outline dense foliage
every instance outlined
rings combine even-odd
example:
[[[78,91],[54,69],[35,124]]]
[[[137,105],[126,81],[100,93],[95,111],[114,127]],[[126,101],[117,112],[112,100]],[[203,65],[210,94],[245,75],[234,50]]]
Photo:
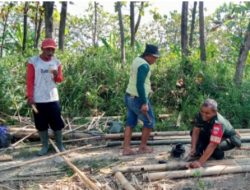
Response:
[[[178,114],[182,113],[182,124],[180,129],[186,129],[190,127],[190,122],[204,99],[208,97],[216,99],[219,104],[220,112],[228,118],[236,128],[246,128],[250,126],[250,75],[250,57],[248,56],[244,73],[244,79],[241,86],[236,86],[233,82],[236,64],[240,49],[249,20],[249,4],[236,4],[230,3],[222,6],[212,15],[206,17],[206,42],[207,60],[206,64],[200,62],[199,55],[198,32],[198,24],[195,25],[194,46],[190,50],[190,54],[186,59],[182,59],[180,44],[180,14],[175,11],[167,15],[157,14],[157,10],[151,11],[154,22],[141,25],[138,31],[134,50],[130,47],[129,38],[129,16],[124,14],[126,57],[127,65],[121,65],[117,16],[104,11],[100,5],[98,15],[102,24],[98,25],[99,37],[99,47],[92,46],[91,37],[93,26],[92,20],[93,16],[93,5],[88,9],[84,19],[68,15],[68,22],[65,35],[66,49],[64,53],[57,51],[57,57],[62,61],[65,80],[59,86],[59,90],[64,116],[71,117],[97,115],[105,111],[105,115],[121,115],[125,117],[124,95],[129,77],[129,68],[132,60],[142,52],[146,42],[152,42],[161,45],[161,57],[153,67],[152,80],[154,92],[151,98],[153,103],[156,115],[164,113],[173,115],[167,120],[157,122],[157,130],[168,130],[175,125]],[[26,62],[29,56],[40,53],[32,48],[34,39],[32,14],[36,13],[35,9],[30,10],[29,15],[32,19],[28,22],[29,28],[27,50],[23,55],[19,54],[22,40],[21,17],[20,4],[17,3],[10,14],[8,30],[6,34],[4,56],[0,61],[0,111],[13,115],[30,115],[30,110],[26,103],[25,94],[25,82]],[[55,11],[54,15],[55,25],[57,25],[59,13]],[[3,23],[5,17],[3,8],[0,22]],[[178,85],[181,81],[184,85]],[[147,5],[147,10],[151,6]]]

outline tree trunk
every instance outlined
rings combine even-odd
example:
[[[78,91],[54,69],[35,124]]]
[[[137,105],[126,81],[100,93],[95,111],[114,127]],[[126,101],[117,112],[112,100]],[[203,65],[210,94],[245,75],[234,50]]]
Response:
[[[67,1],[63,1],[61,7],[60,19],[59,34],[59,49],[63,51],[64,50],[64,46],[65,30],[66,25],[67,11]]]
[[[204,4],[203,2],[199,2],[199,26],[200,42],[200,57],[201,61],[205,62],[206,60],[206,52],[205,39],[204,24]]]
[[[35,48],[38,48],[39,39],[40,39],[41,30],[43,19],[43,15],[44,13],[42,9],[40,9],[40,13],[38,25],[36,33]]]
[[[190,34],[189,43],[189,47],[192,48],[193,46],[193,36],[195,25],[196,10],[197,8],[197,3],[195,0],[192,12],[192,16],[191,27]]]
[[[24,13],[23,11],[24,16],[23,25],[23,43],[22,48],[22,52],[23,54],[26,48],[27,40],[27,20],[28,16],[27,15],[29,7],[29,3],[27,2],[25,2],[24,9]]]
[[[5,33],[7,29],[8,23],[9,14],[12,7],[13,6],[11,2],[8,6],[8,7],[5,18],[3,26],[2,37],[1,45],[0,56],[1,58],[3,55],[3,47],[4,49],[3,45],[4,47],[5,36],[6,34]]]
[[[134,19],[135,15],[134,4],[136,2],[131,1],[130,4],[130,23],[131,39],[131,47],[134,48],[135,40],[135,17]]]
[[[119,21],[120,33],[121,50],[121,58],[122,64],[125,64],[126,63],[125,48],[125,44],[124,29],[123,21],[122,17],[122,13],[121,6],[122,8],[121,2],[117,2],[117,8]]]
[[[36,6],[35,21],[35,30],[34,34],[35,32],[34,39],[34,48],[36,48],[36,40],[37,36],[38,22],[39,7],[39,4],[41,3],[37,2],[36,1]]]
[[[183,2],[182,3],[182,7],[181,24],[181,44],[182,52],[182,56],[184,56],[184,57],[188,55],[188,46],[187,48],[188,42],[187,26],[188,20],[188,3],[189,2],[185,1]]]
[[[94,2],[94,27],[92,40],[93,42],[93,46],[97,47],[98,46],[97,41],[98,43],[97,35],[97,31],[98,17],[98,12],[97,14],[98,8],[98,3],[96,2]]]
[[[144,6],[144,2],[141,2],[141,5],[139,9],[139,13],[137,21],[135,27],[135,36],[137,32],[141,21],[142,13]]]
[[[53,14],[54,2],[52,1],[46,1],[43,3],[45,14],[44,13],[45,18],[44,18],[45,20],[45,38],[52,38],[53,34]]]
[[[235,74],[234,81],[237,86],[240,86],[242,82],[243,78],[243,74],[246,60],[247,60],[249,49],[250,51],[250,22],[249,22],[245,37],[244,43],[242,45],[240,49],[239,57],[237,63],[236,70]]]

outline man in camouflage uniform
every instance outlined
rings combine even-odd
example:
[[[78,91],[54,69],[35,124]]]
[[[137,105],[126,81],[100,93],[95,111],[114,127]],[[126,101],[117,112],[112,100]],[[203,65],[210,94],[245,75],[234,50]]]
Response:
[[[194,122],[194,127],[192,131],[191,130],[192,142],[190,156],[200,156],[199,160],[193,162],[188,165],[192,168],[197,168],[202,167],[209,158],[212,157],[215,159],[224,159],[224,151],[230,150],[236,147],[241,147],[241,140],[239,136],[228,120],[226,120],[223,116],[218,113],[217,106],[217,102],[212,99],[207,99],[202,105],[200,111],[196,116]]]

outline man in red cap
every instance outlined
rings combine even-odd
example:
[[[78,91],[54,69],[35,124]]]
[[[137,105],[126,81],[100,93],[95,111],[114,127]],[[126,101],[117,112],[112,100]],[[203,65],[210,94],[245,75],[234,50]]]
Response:
[[[27,76],[26,80],[27,88],[27,94],[28,104],[33,105],[37,108],[37,112],[33,112],[34,115],[35,125],[39,133],[40,138],[42,143],[42,148],[37,155],[45,155],[48,151],[48,129],[49,127],[54,131],[56,143],[60,151],[64,151],[65,150],[62,143],[62,130],[64,127],[64,123],[61,117],[61,110],[59,102],[59,97],[57,88],[57,84],[63,81],[62,69],[60,61],[54,57],[55,50],[56,48],[56,44],[54,40],[50,38],[43,40],[41,47],[42,51],[41,55],[32,57],[28,60],[27,69]]]

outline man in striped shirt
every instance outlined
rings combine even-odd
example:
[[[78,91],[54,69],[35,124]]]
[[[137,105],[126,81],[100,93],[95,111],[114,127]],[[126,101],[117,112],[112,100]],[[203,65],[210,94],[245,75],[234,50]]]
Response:
[[[55,50],[56,48],[56,44],[54,40],[50,38],[43,40],[41,47],[42,51],[41,55],[32,57],[28,60],[27,69],[27,75],[26,82],[27,86],[26,95],[28,100],[28,104],[33,105],[37,108],[37,113],[34,112],[35,125],[39,133],[40,138],[42,143],[42,148],[37,155],[41,156],[46,154],[48,150],[48,129],[49,127],[54,131],[56,143],[60,151],[64,151],[65,150],[62,143],[62,130],[64,127],[64,123],[61,117],[61,110],[59,102],[59,97],[57,88],[57,84],[63,81],[62,67],[60,61],[54,57]]]

